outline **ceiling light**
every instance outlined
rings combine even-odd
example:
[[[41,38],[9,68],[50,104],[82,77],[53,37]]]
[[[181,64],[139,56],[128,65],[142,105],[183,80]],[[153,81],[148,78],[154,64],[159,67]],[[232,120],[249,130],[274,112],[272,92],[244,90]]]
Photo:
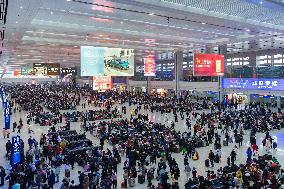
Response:
[[[153,13],[149,13],[149,15],[153,16],[155,14]]]
[[[76,48],[79,46],[74,46]]]
[[[70,2],[72,0],[67,0],[67,2]]]
[[[16,21],[16,25],[18,22],[19,21]]]
[[[205,25],[207,23],[203,22],[201,24]]]
[[[52,16],[54,14],[52,10],[50,13]]]
[[[123,21],[119,22],[122,24],[123,24]]]
[[[20,9],[23,9],[23,6],[20,6]]]

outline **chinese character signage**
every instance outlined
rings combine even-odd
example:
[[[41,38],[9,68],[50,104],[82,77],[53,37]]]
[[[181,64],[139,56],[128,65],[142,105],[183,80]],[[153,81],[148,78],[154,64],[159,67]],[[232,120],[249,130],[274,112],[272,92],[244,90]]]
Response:
[[[154,55],[149,55],[145,57],[144,60],[144,76],[155,76],[155,62],[156,60]]]
[[[74,68],[68,67],[64,68],[61,68],[61,76],[64,76],[62,77],[67,76],[76,76],[77,74],[77,70],[74,66]]]
[[[244,78],[223,78],[222,87],[222,88],[227,89],[239,89],[258,90],[282,90],[280,91],[284,90],[284,79],[273,79],[255,78],[248,78],[250,79]]]
[[[12,137],[12,152],[11,165],[14,167],[19,163],[21,162],[21,141],[19,136],[15,136],[17,137]]]
[[[212,54],[201,54],[195,53],[194,56],[194,76],[224,76],[224,55]]]
[[[104,91],[113,89],[112,88],[112,80],[111,76],[94,76],[93,79],[93,90]]]

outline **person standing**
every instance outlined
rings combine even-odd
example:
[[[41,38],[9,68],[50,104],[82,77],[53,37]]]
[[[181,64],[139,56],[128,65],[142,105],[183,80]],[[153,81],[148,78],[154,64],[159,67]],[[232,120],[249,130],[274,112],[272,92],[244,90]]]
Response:
[[[212,150],[211,149],[208,157],[208,158],[210,161],[212,167],[214,167],[214,160],[215,156]]]
[[[236,158],[236,154],[235,149],[233,149],[230,155],[231,157],[231,162],[233,166],[235,163]]]
[[[48,178],[48,185],[50,189],[53,189],[53,187],[55,184],[55,175],[52,169],[51,172],[51,173]]]
[[[5,182],[5,177],[6,175],[5,170],[1,165],[0,168],[0,174],[1,182],[0,187],[3,186],[4,186]]]

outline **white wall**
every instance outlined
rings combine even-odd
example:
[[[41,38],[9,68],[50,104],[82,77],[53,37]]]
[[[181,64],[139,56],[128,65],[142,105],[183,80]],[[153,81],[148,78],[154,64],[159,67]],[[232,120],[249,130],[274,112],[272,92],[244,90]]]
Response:
[[[49,82],[55,82],[59,80],[56,78],[1,78],[0,81],[2,83],[20,83],[18,84],[23,83],[32,83],[32,80],[35,80],[37,84],[38,83]]]
[[[180,90],[187,90],[204,91],[218,91],[218,82],[185,82],[181,81],[180,84]],[[158,88],[171,89],[175,89],[175,81],[151,81],[151,88]],[[130,80],[129,82],[129,86],[132,87],[147,87],[147,82],[145,81],[136,81]]]

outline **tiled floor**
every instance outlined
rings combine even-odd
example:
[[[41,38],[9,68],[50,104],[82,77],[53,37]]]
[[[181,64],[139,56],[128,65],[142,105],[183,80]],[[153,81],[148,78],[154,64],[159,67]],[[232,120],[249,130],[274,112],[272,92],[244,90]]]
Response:
[[[215,164],[214,168],[206,168],[204,162],[207,157],[210,150],[213,150],[213,144],[207,147],[199,148],[198,151],[200,156],[200,160],[196,161],[190,160],[190,164],[191,168],[196,167],[199,174],[206,174],[206,170],[217,170],[220,166],[224,167],[227,163],[226,160],[235,145],[230,143],[228,147],[222,147],[222,156],[221,163]],[[278,148],[271,153],[276,156],[276,157],[283,166],[284,160],[284,134],[283,130],[270,132],[271,134],[278,143]],[[240,149],[236,149],[237,153],[237,163],[242,163],[246,161],[246,151],[249,145],[249,135],[248,131],[244,137],[244,144]],[[21,138],[25,141],[25,145],[27,145],[27,139],[29,138],[30,134],[29,135],[27,129],[25,126],[26,120],[26,116],[24,112],[13,115],[12,116],[11,124],[15,121],[19,121],[20,116],[24,122],[24,127],[20,134]],[[140,113],[149,114],[150,118],[153,122],[160,122],[164,123],[168,120],[167,125],[174,119],[172,115],[168,114],[167,116],[163,115],[162,117],[159,113],[154,112],[154,113],[143,111]],[[180,188],[184,188],[184,184],[186,180],[185,177],[183,162],[183,156],[180,154],[174,154],[174,156],[177,160],[179,167],[181,171],[181,176],[179,182]],[[5,160],[4,156],[5,154],[5,150],[4,146],[7,140],[8,139],[3,139],[3,135],[0,138],[0,145],[3,146],[0,150],[0,164],[5,166],[8,171],[9,167],[9,162]],[[48,127],[42,127],[38,125],[34,125],[32,129],[36,132],[31,135],[38,140],[42,132],[43,133],[47,133]],[[179,120],[179,121],[176,125],[176,129],[182,132],[188,130],[185,124],[185,120]],[[260,154],[263,154],[263,150],[261,142],[265,134],[257,134],[257,142],[260,148]],[[74,171],[71,174],[71,178],[78,182],[78,177],[77,172],[83,168],[76,166]],[[120,164],[118,168],[118,179],[119,187],[122,180],[122,164]],[[71,129],[74,129],[80,132],[80,123],[71,123]],[[99,144],[99,140],[87,133],[87,137],[92,140],[95,144]],[[137,183],[137,180],[134,188],[141,189],[146,189],[146,183],[142,185]],[[0,117],[0,122],[3,123],[3,116]],[[60,186],[58,183],[54,188],[59,188]],[[12,133],[12,136],[17,135],[16,133]],[[130,115],[123,116],[130,118]],[[7,188],[7,184],[5,186],[1,188]],[[129,109],[133,108],[127,106],[128,110]],[[123,156],[122,163],[125,159]],[[93,107],[88,107],[89,110]],[[111,146],[107,146],[107,147],[111,148]]]

